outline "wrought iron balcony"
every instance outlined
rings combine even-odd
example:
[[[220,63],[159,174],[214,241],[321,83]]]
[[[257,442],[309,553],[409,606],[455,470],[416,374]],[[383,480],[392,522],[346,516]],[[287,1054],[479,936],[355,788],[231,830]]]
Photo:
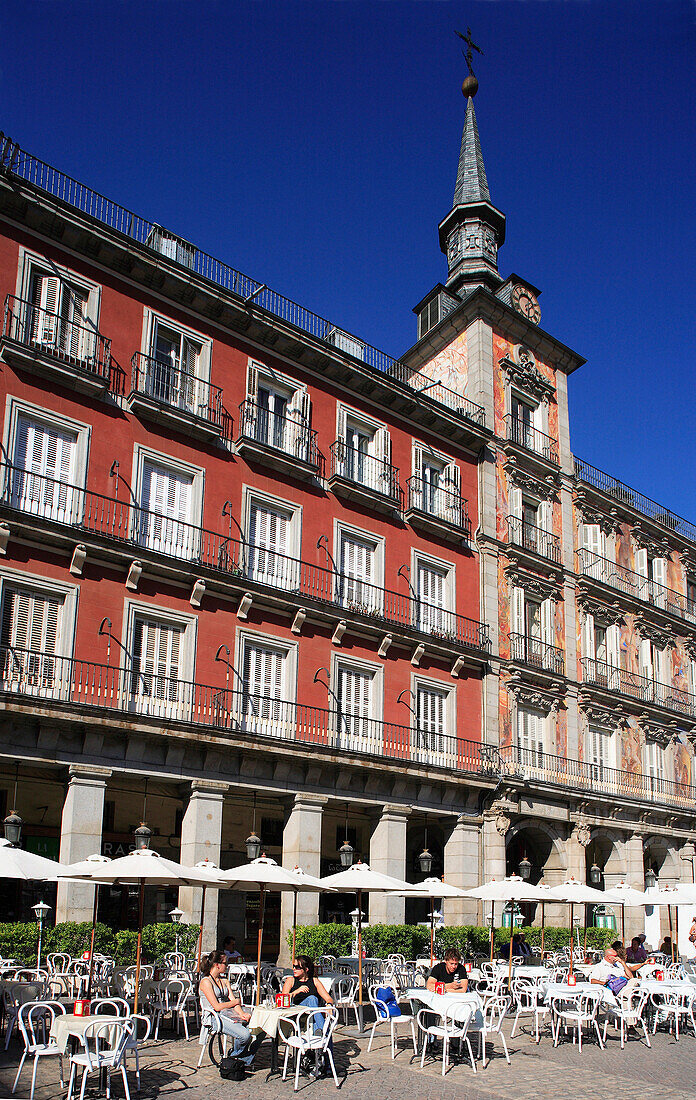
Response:
[[[61,315],[35,306],[32,302],[9,295],[5,298],[2,339],[3,356],[15,365],[34,371],[87,393],[103,393],[109,385],[111,358],[111,341],[102,335],[93,327]]]
[[[561,560],[561,550],[559,537],[525,521],[520,517],[509,515],[507,519],[508,535],[508,542],[559,564]]]
[[[349,757],[364,756],[414,762],[458,772],[489,774],[490,764],[480,744],[459,737],[366,718],[289,701],[164,676],[147,667],[117,667],[40,652],[5,646],[0,647],[0,693],[7,708],[9,698],[49,701],[80,708],[132,716],[134,721],[149,719],[183,723],[198,729],[206,728],[218,735],[308,746],[321,746]]]
[[[263,462],[294,476],[314,478],[320,471],[320,455],[317,443],[317,432],[309,427],[300,416],[279,415],[259,405],[248,397],[239,407],[239,427],[236,448],[239,453]]]
[[[594,487],[614,500],[627,506],[666,528],[696,543],[696,526],[648,497],[588,463],[575,457],[575,474],[578,479]]]
[[[471,530],[466,500],[459,493],[412,475],[407,481],[407,507],[406,518],[413,524],[447,536],[447,528],[458,539],[469,538]]]
[[[108,540],[215,571],[239,585],[258,585],[294,602],[300,599],[341,615],[353,616],[359,623],[381,630],[390,629],[429,640],[436,649],[486,651],[491,647],[487,627],[483,623],[406,595],[385,589],[344,574],[242,542],[225,535],[142,508],[128,501],[121,501],[12,466],[3,467],[0,500],[1,510],[23,514],[67,528],[71,534],[100,536]]]
[[[0,169],[18,180],[23,180],[123,235],[168,256],[171,263],[182,267],[188,276],[192,272],[253,306],[254,310],[263,311],[330,347],[339,347],[343,354],[351,354],[350,347],[360,347],[362,360],[376,374],[391,378],[407,390],[414,390],[418,395],[417,407],[427,409],[429,417],[440,405],[477,428],[485,428],[485,411],[482,407],[372,346],[340,330],[332,323],[199,249],[96,192],[23,150],[3,136],[0,140]],[[346,347],[341,347],[334,336],[337,331],[346,339]]]
[[[649,775],[621,770],[524,748],[514,745],[510,745],[500,749],[501,757],[510,770],[520,772],[527,778],[561,787],[567,791],[584,790],[651,803],[680,806],[692,811],[696,800],[696,787]]]
[[[585,657],[580,660],[583,672],[583,682],[626,696],[641,703],[650,703],[692,717],[696,717],[696,696],[685,690],[670,685],[666,685],[652,679],[592,658]]]
[[[550,672],[560,675],[564,675],[564,655],[561,649],[545,642],[540,639],[510,632],[509,636],[510,646],[510,659],[544,671]]]
[[[507,427],[507,439],[525,450],[540,456],[548,462],[554,465],[559,465],[557,442],[551,437],[543,433],[512,414],[508,414],[504,417]]]
[[[181,368],[177,359],[164,359],[138,352],[132,356],[131,392],[128,396],[129,407],[136,413],[158,421],[164,421],[187,433],[192,433],[207,438],[219,438],[223,433],[226,418],[224,414],[221,388]]]
[[[591,552],[582,547],[577,553],[579,572],[590,579],[610,586],[633,598],[649,604],[670,614],[692,623],[696,623],[696,605],[684,595],[638,573]]]
[[[395,466],[349,446],[344,440],[337,440],[330,447],[332,459],[329,484],[333,491],[380,510],[395,511],[402,511],[402,493],[399,483],[399,471]]]

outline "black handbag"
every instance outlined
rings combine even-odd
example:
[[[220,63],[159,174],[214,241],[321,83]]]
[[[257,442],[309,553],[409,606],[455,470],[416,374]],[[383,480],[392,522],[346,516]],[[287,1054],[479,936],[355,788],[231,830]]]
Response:
[[[244,1065],[237,1057],[226,1056],[221,1059],[219,1069],[220,1077],[225,1080],[242,1081],[245,1079],[245,1069]]]

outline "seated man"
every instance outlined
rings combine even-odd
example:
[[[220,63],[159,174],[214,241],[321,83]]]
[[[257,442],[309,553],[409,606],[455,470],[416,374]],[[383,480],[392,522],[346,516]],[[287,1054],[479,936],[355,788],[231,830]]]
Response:
[[[612,945],[606,948],[603,959],[592,967],[589,972],[590,983],[606,986],[610,978],[615,977],[622,978],[629,980],[634,978],[634,974],[620,957],[615,947]]]
[[[448,948],[445,953],[444,961],[436,964],[431,970],[426,983],[426,988],[430,991],[435,992],[438,983],[444,983],[445,992],[466,992],[468,985],[467,973],[461,962],[461,955],[455,948]]]
[[[526,941],[526,935],[522,930],[514,935],[513,940],[513,956],[518,956],[524,958],[529,958],[533,956],[533,952],[531,947]]]
[[[243,958],[240,952],[237,950],[234,936],[228,936],[223,943],[222,948],[227,958],[228,962],[237,963],[243,962]]]
[[[632,964],[642,964],[646,962],[648,957],[644,947],[640,935],[632,938],[631,944],[627,950],[626,955],[627,963]]]

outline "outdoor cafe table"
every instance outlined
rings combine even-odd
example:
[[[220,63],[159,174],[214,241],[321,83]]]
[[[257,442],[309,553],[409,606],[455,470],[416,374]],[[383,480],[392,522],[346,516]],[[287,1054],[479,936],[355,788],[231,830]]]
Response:
[[[406,990],[400,999],[406,999],[412,1002],[416,1001],[442,1018],[448,1007],[454,1003],[461,1003],[472,1006],[475,1014],[472,1018],[472,1023],[479,1026],[482,1022],[482,1013],[484,1006],[482,998],[475,992],[460,992],[454,991],[447,993],[441,994],[421,988],[411,988]]]
[[[77,1016],[73,1014],[64,1014],[55,1017],[51,1026],[50,1039],[55,1042],[61,1054],[65,1054],[70,1038],[75,1038],[83,1041],[85,1031],[92,1024],[112,1024],[126,1021],[127,1017],[121,1016],[105,1015]],[[112,1037],[107,1033],[107,1037],[110,1043]]]
[[[286,1008],[270,1007],[262,1005],[256,1005],[253,1010],[247,1026],[252,1033],[257,1035],[263,1032],[271,1039],[271,1073],[278,1073],[278,1030],[279,1022],[283,1019],[292,1019],[304,1012],[309,1011],[308,1006],[300,1005],[292,1005]]]

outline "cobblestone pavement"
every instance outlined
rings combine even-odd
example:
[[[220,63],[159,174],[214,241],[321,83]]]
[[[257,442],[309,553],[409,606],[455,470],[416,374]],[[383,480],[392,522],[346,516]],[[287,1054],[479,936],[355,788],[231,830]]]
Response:
[[[474,1075],[468,1063],[456,1063],[442,1079],[441,1061],[428,1060],[423,1072],[403,1037],[395,1063],[390,1058],[388,1035],[379,1033],[368,1056],[367,1035],[359,1036],[355,1030],[343,1027],[335,1035],[335,1052],[340,1088],[337,1092],[332,1079],[316,1081],[301,1076],[299,1094],[307,1100],[358,1100],[549,1100],[567,1096],[569,1100],[684,1100],[696,1097],[696,1037],[683,1035],[678,1042],[665,1032],[654,1036],[652,1050],[633,1038],[622,1052],[617,1034],[610,1028],[607,1049],[601,1052],[595,1043],[584,1045],[581,1055],[570,1041],[554,1049],[546,1034],[538,1047],[525,1031],[508,1040],[512,1065],[506,1064],[499,1039],[487,1052],[492,1060]],[[147,1043],[141,1056],[142,1100],[233,1100],[275,1100],[293,1097],[293,1081],[269,1076],[270,1062],[269,1043],[260,1048],[253,1073],[242,1083],[223,1081],[205,1054],[202,1070],[195,1071],[200,1049],[196,1041],[166,1039]],[[60,1095],[57,1058],[41,1060],[34,1100],[52,1100]],[[19,1044],[13,1041],[9,1053],[0,1053],[0,1100],[8,1099],[19,1058]],[[30,1096],[31,1068],[25,1068],[15,1097],[22,1100]],[[112,1080],[113,1099],[124,1097],[120,1075]],[[132,1098],[136,1100],[134,1072],[129,1073]],[[88,1087],[87,1097],[96,1100],[97,1087]]]

